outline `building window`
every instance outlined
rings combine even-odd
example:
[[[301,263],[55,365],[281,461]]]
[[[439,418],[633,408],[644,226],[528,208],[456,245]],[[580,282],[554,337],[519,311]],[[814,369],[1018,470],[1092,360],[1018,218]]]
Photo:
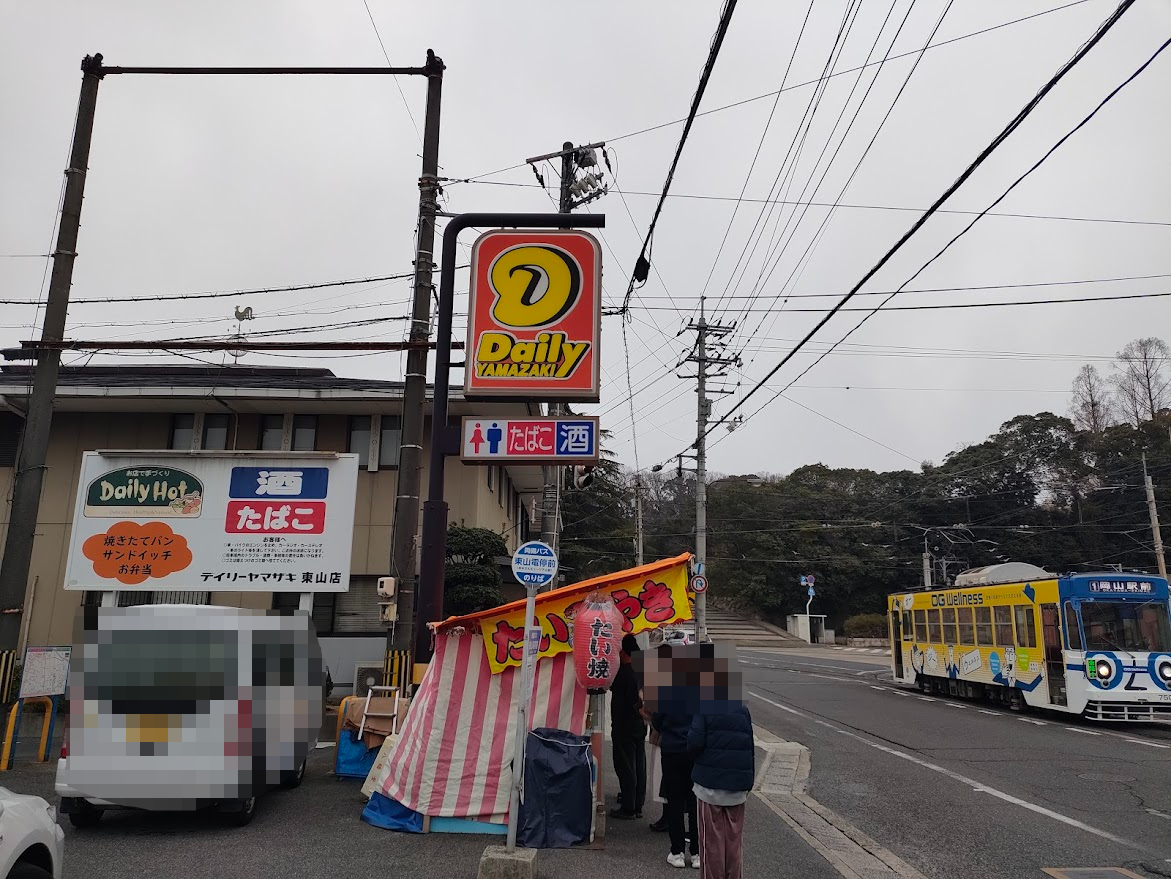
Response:
[[[170,448],[174,450],[189,450],[193,448],[194,438],[194,428],[195,416],[191,414],[179,414],[172,417]]]
[[[316,437],[317,417],[313,415],[295,415],[293,419],[292,446],[291,451],[315,451]]]
[[[385,468],[394,468],[398,466],[402,428],[401,416],[395,415],[381,415],[381,428],[379,452],[379,466]]]
[[[230,426],[230,416],[226,414],[205,414],[201,448],[209,451],[224,450],[228,449],[228,438]]]
[[[263,415],[261,421],[259,449],[267,451],[280,451],[283,445],[284,427],[284,415]]]
[[[313,620],[317,636],[385,636],[387,628],[381,620],[376,588],[377,578],[368,576],[355,576],[350,579],[350,591],[343,593],[314,593]],[[299,608],[300,594],[293,592],[273,593],[273,609],[295,609]]]
[[[347,447],[347,451],[358,455],[358,462],[360,469],[368,466],[371,432],[371,416],[351,416],[349,420],[349,435]]]
[[[487,474],[487,484],[489,491],[492,491],[494,487],[494,476],[495,466],[491,465],[486,468]]]

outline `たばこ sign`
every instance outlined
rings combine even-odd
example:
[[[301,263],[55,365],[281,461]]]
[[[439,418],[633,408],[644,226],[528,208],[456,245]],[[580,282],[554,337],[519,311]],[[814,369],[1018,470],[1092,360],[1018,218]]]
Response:
[[[550,401],[598,401],[600,317],[601,251],[596,238],[579,230],[493,230],[482,235],[473,246],[469,310],[465,396],[470,399],[534,397]]]

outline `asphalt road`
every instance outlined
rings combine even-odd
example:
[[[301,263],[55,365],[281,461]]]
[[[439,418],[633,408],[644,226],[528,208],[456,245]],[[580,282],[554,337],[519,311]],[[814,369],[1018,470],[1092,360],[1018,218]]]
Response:
[[[1153,875],[1171,875],[1171,731],[1165,728],[1105,727],[1054,715],[1018,714],[982,704],[930,697],[894,687],[882,668],[840,658],[827,649],[822,655],[740,652],[748,703],[756,723],[785,738],[801,742],[811,749],[810,794],[929,877],[1041,877],[1043,867],[1123,866]]]

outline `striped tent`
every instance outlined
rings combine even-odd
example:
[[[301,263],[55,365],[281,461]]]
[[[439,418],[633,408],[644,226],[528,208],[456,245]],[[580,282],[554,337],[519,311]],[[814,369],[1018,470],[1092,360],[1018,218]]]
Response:
[[[433,658],[389,760],[390,769],[382,794],[415,812],[434,817],[457,817],[492,823],[506,822],[512,779],[515,707],[513,691],[519,687],[520,669],[512,668],[492,675],[479,632],[466,630],[438,634]],[[531,726],[557,728],[583,734],[589,695],[578,685],[569,653],[538,660],[530,712]]]

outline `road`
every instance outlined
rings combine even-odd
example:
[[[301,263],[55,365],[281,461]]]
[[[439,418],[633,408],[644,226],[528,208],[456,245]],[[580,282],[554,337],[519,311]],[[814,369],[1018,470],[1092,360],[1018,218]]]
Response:
[[[745,879],[836,879],[841,876],[907,879],[984,879],[988,877],[1044,877],[1043,868],[1121,866],[1145,876],[1171,876],[1171,728],[1102,727],[1055,716],[1017,714],[972,703],[928,697],[892,686],[881,656],[811,649],[740,653],[747,699],[757,728],[763,791],[748,800]],[[467,835],[405,835],[372,828],[357,820],[363,805],[358,783],[331,777],[332,750],[314,751],[303,787],[265,796],[250,827],[227,828],[212,815],[108,814],[94,831],[77,831],[66,823],[66,877],[323,876],[329,875],[431,877],[441,864],[443,876],[473,877],[487,838]],[[648,833],[644,822],[611,822],[605,852],[541,851],[540,876],[574,879],[596,876],[601,857],[614,875],[669,876],[665,837]],[[773,798],[790,803],[785,811],[767,797],[772,759],[797,765],[801,745],[808,749],[806,795]],[[53,765],[33,763],[25,748],[14,769],[0,778],[0,785],[52,799]],[[850,871],[850,850],[884,860],[892,869]],[[646,820],[658,817],[659,806],[648,803]]]
[[[748,701],[757,725],[811,748],[810,795],[929,877],[1040,877],[1045,867],[1123,866],[1154,875],[1171,875],[1171,731],[1165,728],[1101,727],[1055,715],[1020,715],[980,704],[925,696],[893,686],[882,667],[823,653],[740,653]]]

